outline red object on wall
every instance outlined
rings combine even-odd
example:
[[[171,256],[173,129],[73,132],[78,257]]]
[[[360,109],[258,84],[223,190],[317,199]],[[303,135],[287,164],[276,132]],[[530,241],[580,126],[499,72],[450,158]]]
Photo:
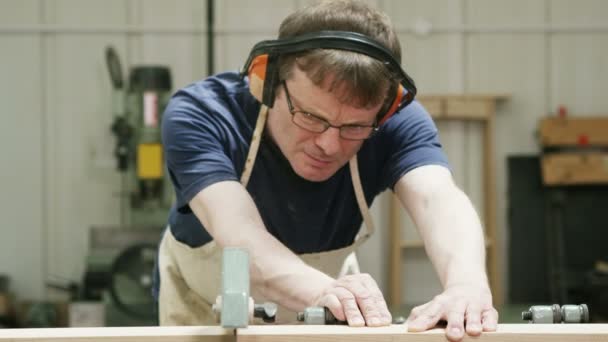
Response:
[[[558,116],[561,118],[565,118],[567,115],[567,108],[565,106],[561,105],[558,108]]]

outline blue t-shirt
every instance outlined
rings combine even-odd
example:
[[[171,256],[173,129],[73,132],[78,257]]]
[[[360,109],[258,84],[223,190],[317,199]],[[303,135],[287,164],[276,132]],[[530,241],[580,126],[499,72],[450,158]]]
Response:
[[[192,247],[197,247],[210,241],[211,237],[190,209],[188,203],[198,193],[209,185],[226,180],[239,181],[250,144],[260,105],[250,93],[247,81],[234,72],[215,75],[190,85],[175,94],[164,113],[162,127],[162,137],[168,172],[176,192],[176,202],[170,212],[169,221],[171,231],[177,240]],[[345,247],[353,242],[362,221],[352,185],[348,163],[324,182],[311,182],[298,176],[272,140],[264,134],[247,189],[258,208],[267,230],[294,253],[320,252]],[[440,144],[436,127],[425,109],[418,102],[414,102],[386,121],[376,134],[364,142],[358,154],[359,168],[363,187],[368,206],[382,190],[392,187],[407,172],[421,165],[436,164],[449,166]]]

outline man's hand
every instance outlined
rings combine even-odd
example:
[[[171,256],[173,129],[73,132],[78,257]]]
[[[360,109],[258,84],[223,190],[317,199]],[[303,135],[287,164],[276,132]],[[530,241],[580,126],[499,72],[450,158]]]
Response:
[[[350,326],[383,326],[390,325],[392,318],[383,296],[374,279],[368,274],[355,274],[341,277],[331,283],[329,287],[326,287],[316,301],[315,306],[326,306],[338,320],[347,321]]]
[[[497,329],[498,313],[492,305],[492,298],[491,293],[488,287],[471,284],[462,284],[448,287],[443,293],[437,296],[431,301],[413,309],[408,319],[408,331],[415,332],[423,331],[434,327],[441,320],[447,321],[446,334],[447,338],[451,341],[458,341],[464,338],[466,324],[466,333],[472,336],[476,336],[480,335],[482,331],[494,331]]]

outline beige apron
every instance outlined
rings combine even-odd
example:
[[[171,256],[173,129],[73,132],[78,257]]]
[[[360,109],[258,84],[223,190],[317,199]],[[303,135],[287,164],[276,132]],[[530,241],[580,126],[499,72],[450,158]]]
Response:
[[[213,240],[203,246],[192,248],[176,240],[169,229],[166,230],[159,247],[159,270],[161,279],[159,293],[159,325],[213,325],[217,324],[212,308],[217,296],[221,294],[221,247]],[[365,233],[360,232],[352,245],[335,250],[318,253],[310,253],[297,255],[307,264],[333,277],[351,273],[359,273],[354,251],[372,235],[374,228],[364,196],[357,165],[356,154],[349,162],[352,181],[358,204],[367,229]],[[253,135],[250,148],[241,178],[241,184],[246,187],[251,173],[268,113],[268,108],[262,105]],[[279,306],[277,317],[279,323],[295,322],[297,314]],[[265,301],[252,290],[251,294],[256,303]]]

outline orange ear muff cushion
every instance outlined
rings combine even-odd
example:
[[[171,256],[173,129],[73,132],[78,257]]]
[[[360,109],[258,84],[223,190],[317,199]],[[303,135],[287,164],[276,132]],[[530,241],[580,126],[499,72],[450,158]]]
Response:
[[[253,59],[251,63],[248,71],[250,92],[259,102],[263,102],[263,97],[264,83],[266,75],[266,71],[268,62],[268,54],[264,54],[258,56]]]
[[[404,95],[405,91],[402,85],[399,85],[397,92],[397,93],[393,102],[389,108],[386,113],[382,118],[379,123],[379,125],[381,125],[393,115],[401,103],[402,100]]]

